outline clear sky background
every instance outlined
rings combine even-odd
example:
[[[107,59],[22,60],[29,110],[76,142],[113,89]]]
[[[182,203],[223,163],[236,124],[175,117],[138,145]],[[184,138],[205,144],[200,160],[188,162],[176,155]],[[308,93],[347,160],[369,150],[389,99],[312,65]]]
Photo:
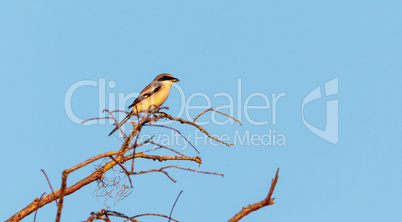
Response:
[[[99,84],[95,87],[85,86],[75,91],[71,100],[74,113],[81,119],[97,117],[100,107],[99,81],[115,84],[113,88],[105,86],[106,103],[122,108],[130,104],[119,104],[118,94],[137,93],[158,74],[168,72],[181,80],[177,85],[184,91],[185,99],[181,99],[179,91],[175,87],[165,105],[170,107],[169,113],[177,114],[195,92],[207,95],[214,107],[228,105],[229,99],[213,96],[218,93],[226,93],[232,97],[234,116],[242,119],[243,125],[210,123],[204,126],[210,133],[227,134],[237,144],[231,147],[197,143],[203,164],[173,162],[179,165],[199,170],[223,173],[225,177],[170,170],[177,183],[172,182],[161,173],[133,176],[134,189],[130,196],[110,208],[131,215],[146,213],[168,214],[178,193],[183,190],[172,216],[181,221],[227,221],[245,205],[263,200],[278,167],[280,176],[274,195],[276,203],[251,214],[241,221],[402,221],[401,136],[402,6],[400,1],[223,1],[18,1],[0,1],[0,77],[1,122],[0,137],[2,154],[0,220],[5,220],[45,192],[51,193],[41,169],[45,169],[55,190],[60,187],[62,171],[98,154],[119,149],[121,143],[115,136],[107,137],[113,126],[109,124],[97,124],[85,126],[74,123],[65,112],[65,99],[68,88],[85,79]],[[93,212],[104,208],[103,201],[92,196],[97,184],[92,184],[65,198],[62,221],[83,221]],[[333,144],[317,136],[306,127],[302,119],[302,103],[305,97],[319,86],[323,97],[304,106],[305,120],[315,127],[326,129],[326,100],[338,101],[338,142]],[[269,97],[270,109],[252,110],[248,113],[254,121],[269,121],[263,125],[256,125],[247,120],[243,109],[246,98],[256,92]],[[278,137],[284,136],[286,145],[240,143],[235,133],[261,136],[270,132]],[[52,202],[38,211],[37,221],[54,221],[57,207]],[[338,94],[325,97],[324,83],[338,77]],[[92,172],[95,164],[70,175],[68,182],[69,186]],[[143,160],[136,163],[137,170],[156,168],[170,164]],[[286,93],[276,104],[276,123],[273,122],[272,94]],[[147,128],[143,135],[157,134],[170,135],[169,130]],[[175,124],[187,136],[196,134],[194,128]],[[249,100],[250,105],[264,106],[266,101],[260,96]],[[205,98],[197,97],[190,101],[190,105],[208,105]],[[187,155],[198,155],[187,147],[183,152]],[[147,217],[142,221],[161,221],[161,218]],[[193,118],[201,110],[192,110],[189,117]],[[210,113],[199,120],[212,119]],[[32,214],[23,221],[34,220]],[[337,117],[329,116],[330,121]]]

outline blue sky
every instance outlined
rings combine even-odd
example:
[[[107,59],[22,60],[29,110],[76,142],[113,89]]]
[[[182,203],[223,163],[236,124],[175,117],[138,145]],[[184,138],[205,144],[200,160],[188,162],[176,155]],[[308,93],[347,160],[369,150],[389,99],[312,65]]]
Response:
[[[111,124],[78,125],[65,112],[66,93],[76,83],[93,83],[98,85],[79,87],[71,98],[71,108],[76,116],[83,119],[97,117],[103,104],[126,107],[117,96],[135,95],[158,74],[168,72],[181,80],[166,102],[170,113],[177,114],[182,107],[211,104],[214,108],[229,104],[235,117],[241,117],[243,126],[232,124],[219,125],[212,121],[203,127],[218,135],[227,135],[237,144],[231,147],[218,146],[199,140],[197,144],[203,163],[199,168],[197,164],[174,162],[199,170],[223,173],[224,178],[175,170],[168,171],[178,182],[174,183],[159,173],[133,176],[134,189],[131,195],[110,209],[130,215],[149,213],[168,214],[178,193],[183,190],[172,217],[182,221],[226,221],[244,206],[262,200],[268,192],[271,180],[279,166],[280,177],[274,193],[276,204],[262,209],[247,216],[242,221],[394,221],[402,219],[400,211],[402,200],[400,172],[402,168],[401,155],[401,99],[402,5],[399,1],[302,1],[297,2],[277,1],[121,1],[117,2],[95,1],[39,1],[0,1],[0,98],[2,102],[0,138],[3,156],[0,210],[0,220],[5,220],[45,192],[51,193],[40,169],[45,169],[55,190],[60,186],[62,171],[98,154],[119,149],[120,140],[106,135],[114,128]],[[83,221],[93,212],[104,208],[103,200],[92,197],[97,184],[92,184],[65,198],[62,221]],[[304,106],[305,121],[318,129],[325,130],[327,121],[336,120],[338,130],[329,136],[339,139],[335,144],[319,137],[307,128],[302,119],[302,104],[305,97],[319,86],[322,97]],[[57,213],[53,203],[39,210],[37,221],[52,221]],[[91,165],[71,175],[68,181],[69,186],[92,172],[95,166]],[[251,136],[268,138],[269,131],[271,140],[285,138],[283,144],[251,143]],[[158,168],[170,164],[138,160],[138,169]],[[325,96],[325,83],[336,78],[338,94]],[[173,124],[194,142],[196,131],[192,127]],[[249,105],[259,106],[248,111],[251,120],[269,123],[258,125],[248,121],[243,108],[249,95]],[[327,101],[338,101],[337,116],[327,116]],[[167,129],[146,128],[144,134],[171,135]],[[192,109],[182,118],[193,117],[202,110]],[[275,118],[272,96],[282,94],[276,105]],[[181,151],[188,155],[197,155],[191,148]],[[98,92],[103,80],[106,84],[104,94]],[[204,121],[216,117],[209,114],[199,120]],[[237,139],[249,135],[243,144]],[[143,221],[161,221],[150,217]],[[217,121],[225,121],[224,117],[216,116]],[[23,221],[33,221],[32,214]],[[230,112],[230,107],[220,111]]]

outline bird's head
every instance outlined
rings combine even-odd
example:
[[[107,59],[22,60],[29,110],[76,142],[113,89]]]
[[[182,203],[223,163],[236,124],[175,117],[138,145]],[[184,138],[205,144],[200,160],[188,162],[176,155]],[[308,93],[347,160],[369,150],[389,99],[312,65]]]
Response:
[[[180,80],[174,77],[170,74],[166,73],[165,73],[158,75],[154,80],[154,81],[161,82],[179,82]]]

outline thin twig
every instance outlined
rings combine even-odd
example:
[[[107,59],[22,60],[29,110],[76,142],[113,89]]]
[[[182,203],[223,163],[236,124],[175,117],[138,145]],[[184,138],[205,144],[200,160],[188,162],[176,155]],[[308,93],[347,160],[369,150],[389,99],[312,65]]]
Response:
[[[178,200],[183,191],[184,190],[181,190],[176,199],[171,210],[169,217],[170,217],[168,222],[170,222],[170,219],[172,215],[173,211]]]
[[[151,136],[151,137],[142,143],[138,144],[137,143],[137,139],[136,141],[132,148],[133,150],[133,154],[131,155],[133,155],[131,168],[131,172],[134,172],[134,163],[135,157],[134,159],[136,152],[136,147],[138,147],[148,143],[151,142],[154,137],[154,135]],[[137,138],[138,140],[138,135]]]
[[[81,124],[85,124],[83,123],[94,120],[107,119],[114,119],[114,117],[95,117],[97,118],[93,118],[87,119],[81,122]],[[130,112],[119,110],[107,111],[109,110],[105,109],[102,111],[106,111],[110,114],[111,114],[115,112],[123,112],[127,114]]]
[[[105,109],[102,111],[105,112],[105,111],[109,113],[109,114],[115,122],[115,124],[118,128],[119,130],[122,134],[125,139],[126,135],[125,134],[119,125],[119,123],[116,119],[112,113],[114,111],[110,112],[109,110]]]
[[[229,115],[222,112],[216,110],[211,107],[211,108],[208,109],[202,112],[194,118],[193,122],[195,123],[195,122],[200,116],[209,111],[213,111],[228,117],[234,120],[240,124],[242,126],[241,122],[235,118]]]
[[[178,130],[172,127],[162,125],[154,124],[149,123],[148,126],[153,126],[167,128],[173,130],[179,134],[180,135],[181,135],[184,140],[193,147],[193,148],[198,154],[200,153],[192,143]]]
[[[41,202],[42,198],[46,193],[43,193],[40,197],[38,201],[37,207],[35,211],[34,218],[33,222],[37,221],[36,220],[37,213],[39,208],[40,200]]]
[[[162,148],[167,149],[178,154],[182,156],[187,156],[173,149],[163,145],[156,143],[152,141],[148,142],[152,144],[153,144],[159,147],[155,148],[154,148],[147,150],[143,151],[145,154],[145,152],[149,152]]]
[[[143,216],[157,216],[167,218],[176,222],[180,222],[179,221],[165,215],[152,213],[143,213],[145,214],[140,214],[132,217],[130,218],[135,218]]]
[[[186,124],[191,125],[197,128],[206,135],[210,138],[216,141],[229,147],[232,145],[233,145],[233,143],[229,144],[220,140],[216,137],[212,137],[204,128],[197,124],[191,121],[184,120],[180,118],[174,117],[166,113],[161,112],[160,115],[159,115],[152,121],[155,121],[161,118],[164,118],[169,119],[175,121],[177,121],[183,124]]]
[[[43,169],[41,169],[41,170],[45,176],[49,186],[51,190],[53,195],[54,195],[54,191],[49,180],[47,175]],[[55,197],[56,201],[55,199],[56,207],[57,207],[58,202],[56,198]]]

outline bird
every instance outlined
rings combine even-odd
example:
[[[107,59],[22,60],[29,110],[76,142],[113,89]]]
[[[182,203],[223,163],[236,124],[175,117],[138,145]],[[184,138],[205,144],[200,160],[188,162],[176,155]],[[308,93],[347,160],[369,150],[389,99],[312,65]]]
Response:
[[[148,112],[154,110],[158,108],[165,102],[169,95],[171,87],[174,82],[179,82],[180,80],[167,73],[162,73],[156,77],[153,81],[142,90],[139,95],[128,108],[132,108],[129,114],[112,130],[108,136],[110,136],[124,124],[129,119],[133,116],[142,112]]]

